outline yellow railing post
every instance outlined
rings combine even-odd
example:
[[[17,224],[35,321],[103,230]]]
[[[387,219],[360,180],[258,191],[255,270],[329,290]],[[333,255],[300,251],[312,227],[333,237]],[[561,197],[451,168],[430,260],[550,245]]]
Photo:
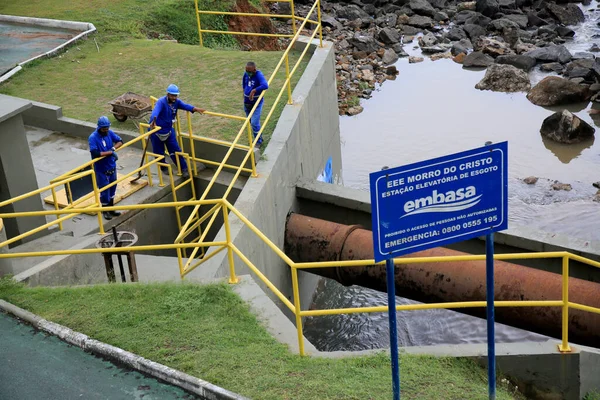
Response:
[[[297,30],[296,23],[295,9],[293,0],[290,0],[290,7],[292,19],[292,23],[293,33],[295,34]]]
[[[192,128],[191,113],[187,111],[187,122],[188,126],[189,142],[190,149],[192,156],[191,156],[193,164],[193,175],[197,177],[197,169],[195,151],[195,143],[193,139]],[[188,164],[188,168],[190,172],[190,174],[192,170]],[[195,194],[194,197],[195,199]]]
[[[97,182],[95,174],[96,173],[92,173],[91,175],[94,194],[96,203],[98,207],[102,206],[100,198],[100,194],[99,190],[97,186]],[[102,215],[102,211],[100,209],[97,213],[97,215],[99,226],[99,231],[100,235],[105,233],[103,225]]]
[[[286,73],[287,85],[288,99],[288,103],[289,105],[293,104],[292,97],[291,85],[291,81],[289,65],[289,58],[288,53],[286,53],[285,58]]]
[[[199,36],[199,43],[200,47],[203,47],[203,39],[201,27],[200,14],[198,6],[198,0],[195,0],[195,6],[197,21]]]
[[[56,187],[52,187],[51,192],[52,192],[52,196],[56,211],[59,211],[59,205],[57,199],[55,188]],[[62,221],[58,223],[59,228],[62,232],[63,228]],[[60,220],[61,215],[59,212],[56,216],[58,221],[59,218]]]
[[[298,337],[299,353],[303,357],[305,354],[304,343],[302,321],[301,312],[301,308],[298,283],[298,271],[295,265],[291,265],[292,280],[292,284],[294,303],[295,310],[294,312],[296,320],[296,324]]]
[[[256,172],[256,162],[254,152],[254,148],[253,143],[254,141],[252,129],[250,124],[247,124],[247,128],[249,141],[250,150],[249,148],[251,161],[252,177],[256,177],[258,176]]]
[[[320,45],[319,47],[323,48],[323,36],[322,31],[321,12],[321,0],[317,0],[318,4],[317,8],[318,20],[317,18],[318,24]]]
[[[562,309],[562,343],[558,346],[560,353],[572,352],[568,342],[569,314],[569,255],[562,256],[562,276],[563,280],[562,285],[562,300],[563,304]]]
[[[226,204],[222,202],[223,216],[224,220],[223,224],[225,228],[228,256],[228,260],[230,269],[230,273],[229,284],[235,284],[239,282],[239,280],[236,275],[235,271],[232,246],[231,239],[231,235],[229,222],[229,218],[228,216],[229,210]]]
[[[148,160],[149,154],[148,156],[147,148],[150,144],[148,143],[150,139],[148,137],[142,140],[142,149],[144,156],[144,160],[142,161],[146,164],[148,164]],[[149,186],[153,186],[153,183],[151,173],[150,165],[147,165],[146,172]],[[139,132],[141,136],[144,135],[144,129],[149,128],[149,124],[141,123],[139,125]]]

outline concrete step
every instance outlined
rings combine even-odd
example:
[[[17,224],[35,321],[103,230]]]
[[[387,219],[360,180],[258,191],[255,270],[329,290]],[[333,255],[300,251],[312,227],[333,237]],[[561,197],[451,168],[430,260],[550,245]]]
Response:
[[[72,231],[62,230],[64,231],[56,231],[42,237],[29,242],[24,243],[9,250],[10,253],[32,252],[39,251],[64,250],[73,247],[83,239],[80,237],[76,237]],[[13,270],[15,275],[27,270],[44,261],[51,257],[21,257],[11,259]]]

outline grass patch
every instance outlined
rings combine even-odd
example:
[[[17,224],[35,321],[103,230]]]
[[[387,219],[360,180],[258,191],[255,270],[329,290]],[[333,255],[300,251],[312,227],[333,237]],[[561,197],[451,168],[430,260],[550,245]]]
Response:
[[[270,77],[283,52],[253,52],[225,51],[238,48],[237,43],[231,35],[204,35],[204,45],[215,49],[199,47],[194,0],[56,0],[49,2],[38,0],[5,0],[0,3],[0,14],[18,15],[92,22],[98,30],[96,37],[101,52],[92,40],[86,40],[71,48],[60,56],[31,63],[21,72],[0,86],[0,93],[61,106],[65,116],[95,123],[100,115],[109,115],[115,128],[137,130],[132,122],[118,123],[110,113],[109,101],[128,91],[161,97],[169,83],[177,83],[182,91],[181,99],[189,103],[216,112],[243,116],[241,79],[245,64],[249,60],[255,61],[266,77]],[[202,136],[231,140],[236,136],[242,124],[237,121],[207,117],[193,116],[193,132]],[[267,115],[284,80],[285,69],[281,68],[265,98],[263,117]],[[199,9],[218,11],[230,10],[236,1],[199,0]],[[207,29],[228,30],[224,16],[202,16],[202,26]],[[282,100],[262,136],[266,141],[270,138],[284,104]],[[191,46],[156,40],[146,40],[145,37],[162,38],[174,38]],[[297,82],[308,62],[308,55],[298,69],[293,84]],[[295,52],[290,56],[291,66],[298,59],[299,53]],[[253,5],[260,8],[260,2],[252,0]]]
[[[217,285],[167,284],[103,285],[81,288],[24,288],[3,277],[0,281],[0,297],[47,319],[67,326],[104,342],[114,345],[198,377],[251,398],[272,399],[391,399],[390,361],[383,353],[373,356],[342,359],[322,359],[296,356],[289,353],[286,347],[275,341],[248,310],[248,306],[225,284]],[[401,386],[403,399],[487,399],[486,372],[469,361],[443,358],[401,355]],[[503,387],[499,387],[497,399],[514,399]]]
[[[253,59],[268,78],[281,58],[282,52],[243,52],[210,49],[155,40],[134,39],[125,41],[110,42],[100,46],[100,53],[92,40],[85,41],[60,56],[28,65],[24,70],[0,86],[0,93],[61,106],[65,116],[95,123],[100,115],[108,115],[115,128],[135,130],[135,126],[129,120],[123,123],[116,121],[110,112],[109,101],[128,91],[146,95],[163,96],[168,83],[176,83],[180,86],[182,100],[210,111],[243,116],[241,80],[246,62]],[[197,115],[193,116],[193,132],[200,135],[228,140],[233,139],[241,127],[240,121]],[[262,115],[264,120],[285,80],[284,66],[277,75],[266,96]],[[278,109],[265,129],[264,136],[268,141],[287,98],[283,97]],[[308,61],[307,55],[294,77],[293,84],[297,82]],[[300,55],[297,51],[290,54],[290,63],[295,63]]]
[[[0,5],[0,14],[4,14],[90,22],[94,24],[98,30],[99,37],[104,41],[120,40],[127,38],[141,38],[149,34],[155,37],[163,35],[174,38],[183,43],[192,44],[198,44],[198,35],[194,0],[55,0],[51,1],[35,0],[3,0]],[[236,0],[199,0],[199,6],[200,10],[229,11],[234,4]],[[236,47],[236,42],[230,35],[206,35],[204,39],[207,46],[226,47]],[[223,16],[202,16],[202,24],[205,29],[227,30],[227,19]]]

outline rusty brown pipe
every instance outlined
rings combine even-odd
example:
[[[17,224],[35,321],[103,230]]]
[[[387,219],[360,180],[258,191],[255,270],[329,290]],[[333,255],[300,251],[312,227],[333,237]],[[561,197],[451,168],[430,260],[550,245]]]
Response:
[[[395,282],[397,295],[425,303],[475,301],[484,301],[486,297],[485,261],[453,261],[437,263],[398,264],[395,273]],[[372,232],[356,226],[344,225],[292,213],[288,218],[285,234],[285,252],[295,262],[311,262],[374,259]],[[495,264],[495,300],[562,300],[562,275],[497,260]],[[556,338],[561,338],[561,307],[498,307],[496,311],[496,321]],[[362,266],[354,267],[309,269],[308,271],[337,281],[345,285],[358,285],[386,292],[386,275],[385,266]],[[600,315],[579,310],[569,309],[569,341],[589,346],[600,347]],[[569,299],[573,302],[600,308],[600,284],[570,277],[569,286]],[[468,255],[458,251],[439,247],[414,253],[404,257],[432,257]],[[455,309],[463,313],[485,318],[485,308]]]

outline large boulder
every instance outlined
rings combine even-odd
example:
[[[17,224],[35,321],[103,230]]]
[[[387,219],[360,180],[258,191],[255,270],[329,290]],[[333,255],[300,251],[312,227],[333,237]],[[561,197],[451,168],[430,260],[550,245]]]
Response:
[[[397,29],[386,27],[379,32],[379,40],[386,44],[394,44],[400,42],[400,34]]]
[[[511,65],[504,65],[494,64],[489,66],[484,77],[480,82],[476,84],[475,88],[481,90],[488,90],[500,92],[513,92],[528,91],[531,86],[527,73]]]
[[[527,15],[528,20],[528,24],[531,26],[541,26],[548,25],[549,23],[550,22],[540,17],[532,11],[530,11]]]
[[[567,110],[563,110],[548,117],[543,121],[540,133],[545,137],[556,142],[569,144],[573,143],[577,143],[594,136],[595,130],[594,128]]]
[[[369,14],[355,4],[351,4],[346,6],[339,9],[336,14],[338,18],[346,19],[350,21],[358,19],[370,18]]]
[[[461,27],[457,26],[455,26],[451,27],[445,37],[452,41],[458,41],[462,39],[466,39],[467,37],[466,33],[465,32]]]
[[[502,42],[502,41],[486,37],[481,37],[477,40],[473,42],[475,51],[481,51],[494,57],[511,54],[513,53],[506,43]]]
[[[588,85],[581,85],[560,77],[552,76],[548,76],[541,81],[527,94],[527,98],[534,104],[541,106],[554,106],[585,102],[591,98]]]
[[[354,46],[354,47],[360,51],[363,51],[367,53],[371,53],[377,51],[379,47],[379,45],[372,35],[368,35],[360,33],[361,32],[356,32],[352,38],[348,39],[348,42]]]
[[[503,55],[505,56],[500,56],[495,59],[496,63],[500,64],[504,64],[511,65],[524,71],[529,72],[536,64],[536,60],[531,57],[523,55]]]
[[[571,79],[576,78],[582,78],[590,83],[594,83],[595,79],[595,74],[592,69],[595,64],[595,60],[591,59],[580,59],[570,62],[566,67],[563,73],[564,76]]]
[[[473,24],[478,25],[486,29],[488,25],[489,25],[492,20],[492,19],[483,15],[479,13],[475,13],[477,14],[471,16],[465,20],[464,24]]]
[[[385,65],[390,65],[395,63],[399,58],[398,54],[392,49],[386,49],[382,57],[382,63]]]
[[[448,1],[446,0],[430,0],[430,4],[434,7],[439,9],[443,9],[447,7],[448,3]]]
[[[471,42],[467,39],[461,39],[460,41],[456,42],[452,45],[451,52],[451,54],[455,56],[460,54],[463,53],[466,55],[472,48],[473,47]]]
[[[478,38],[486,35],[487,34],[486,29],[480,26],[481,25],[471,24],[464,24],[463,29],[466,33],[470,40],[473,41],[477,40]]]
[[[408,5],[413,12],[417,14],[422,15],[433,17],[436,11],[434,7],[426,0],[410,0]]]
[[[421,37],[419,37],[418,42],[420,47],[430,47],[435,45],[438,41],[437,37],[432,33],[430,32],[425,35]]]
[[[494,63],[494,59],[488,55],[478,51],[469,54],[464,58],[463,63],[463,67],[468,68],[484,68],[489,66]]]
[[[568,51],[564,45],[550,45],[550,46],[538,48],[532,51],[525,53],[524,55],[534,58],[539,61],[546,62],[559,62],[564,64],[570,61],[572,57],[571,53]]]
[[[426,16],[414,15],[409,18],[408,25],[420,28],[432,28],[433,26],[433,22],[432,18]]]
[[[521,29],[526,29],[528,25],[528,18],[526,15],[522,14],[509,14],[511,15],[506,15],[504,18],[516,23],[519,27]]]
[[[476,0],[476,11],[488,17],[492,17],[499,12],[499,4],[497,0]]]
[[[576,4],[570,3],[564,6],[548,2],[546,6],[549,13],[561,23],[565,25],[574,25],[584,21],[585,17],[582,11]]]
[[[458,25],[465,24],[470,18],[475,17],[482,14],[480,14],[474,11],[468,10],[464,10],[459,12],[454,16],[454,23]]]
[[[502,32],[506,29],[510,29],[510,28],[514,29],[518,31],[519,27],[517,23],[505,18],[501,18],[491,22],[486,28],[490,31],[495,31]]]
[[[334,30],[339,30],[343,29],[343,25],[335,18],[332,16],[325,14],[323,14],[322,19],[322,23],[323,27],[330,27]]]

